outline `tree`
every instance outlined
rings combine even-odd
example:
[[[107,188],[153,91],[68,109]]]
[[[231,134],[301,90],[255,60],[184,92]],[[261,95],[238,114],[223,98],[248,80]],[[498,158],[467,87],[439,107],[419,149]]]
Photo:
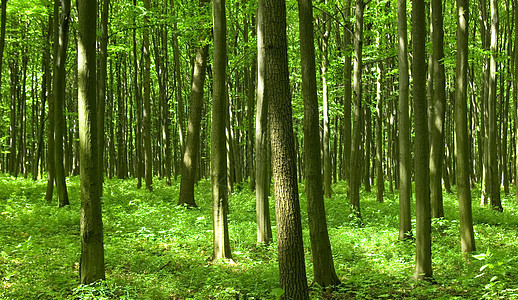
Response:
[[[513,60],[514,58],[514,77],[513,86],[515,111],[515,115],[518,115],[518,51],[515,49]],[[518,45],[517,40],[518,42],[518,3],[514,2],[514,8],[515,32],[514,30],[515,38],[515,45]],[[515,187],[518,191],[518,159],[515,158]],[[518,154],[518,126],[515,126],[515,153]],[[518,193],[516,193],[516,201],[518,204]]]
[[[213,252],[213,259],[231,259],[232,255],[230,250],[227,215],[228,209],[227,170],[225,135],[225,127],[226,113],[228,106],[226,94],[226,67],[227,63],[226,58],[226,25],[225,0],[213,0],[213,22],[214,44],[214,74],[211,132],[211,173],[213,208],[213,226],[214,230],[213,243],[214,247]]]
[[[150,191],[152,190],[153,168],[153,163],[151,143],[151,92],[150,71],[151,63],[150,58],[149,33],[148,27],[144,27],[143,34],[143,56],[144,60],[143,73],[143,132],[144,150],[145,174],[146,188]],[[150,0],[144,0],[144,8],[148,11],[150,8]],[[149,23],[147,15],[144,17],[145,23]]]
[[[97,145],[98,134],[96,124],[97,91],[96,86],[96,36],[97,4],[96,0],[79,1],[78,14],[78,91],[79,113],[80,149],[81,215],[80,219],[81,249],[80,269],[79,271],[81,284],[89,284],[96,281],[105,279],[105,274],[103,240],[103,231],[101,201],[99,192],[100,176],[100,166],[98,166]]]
[[[263,39],[265,50],[265,75],[264,79],[259,78],[259,84],[263,81],[266,87],[265,96],[268,100],[268,107],[270,126],[270,135],[272,154],[272,164],[275,198],[280,287],[285,291],[285,299],[309,299],[305,268],[301,221],[297,179],[296,158],[292,119],[292,111],[289,87],[289,80],[287,46],[286,25],[286,1],[266,0],[260,0],[258,12],[259,16],[259,28],[258,33]]]
[[[63,152],[63,147],[64,109],[65,92],[66,88],[65,81],[65,66],[67,58],[68,38],[69,25],[70,21],[70,0],[61,0],[61,8],[62,12],[60,17],[59,30],[55,40],[57,44],[54,49],[54,81],[54,136],[55,174],[55,178],[58,202],[60,207],[69,205],[69,201],[65,179],[65,173],[63,161],[64,157]]]
[[[460,231],[462,252],[468,253],[476,250],[474,236],[472,214],[469,163],[469,149],[467,111],[467,79],[468,57],[468,32],[469,10],[469,0],[457,0],[457,53],[456,72],[455,101],[456,145],[456,174],[457,192],[459,203],[460,227]]]
[[[498,153],[497,140],[498,130],[496,114],[497,98],[497,83],[496,78],[497,66],[498,40],[498,26],[499,22],[498,17],[498,1],[494,0],[490,0],[491,22],[491,41],[490,48],[491,52],[489,74],[488,109],[489,119],[488,117],[489,133],[488,150],[490,174],[490,192],[489,190],[491,208],[499,211],[503,210],[501,202],[500,191],[500,176],[498,164]]]
[[[194,197],[195,174],[197,166],[199,152],[201,117],[203,101],[203,92],[208,54],[208,45],[204,40],[200,46],[199,45],[196,55],[191,91],[190,109],[188,119],[186,143],[181,170],[181,180],[179,200],[178,205],[185,204],[189,206],[197,206]]]
[[[442,0],[431,0],[432,12],[432,24],[433,30],[432,34],[433,44],[432,66],[433,74],[433,108],[433,112],[431,118],[431,125],[430,170],[430,196],[432,217],[437,218],[444,217],[442,189],[442,167],[444,155],[444,130],[445,107],[446,102],[445,87],[444,52],[444,36],[443,23]]]
[[[257,45],[258,49],[257,62],[257,100],[255,135],[256,165],[255,163],[256,175],[256,205],[257,227],[257,244],[269,244],[272,238],[272,233],[269,208],[269,195],[271,178],[268,170],[270,161],[269,159],[268,146],[269,142],[268,135],[268,103],[269,99],[265,96],[266,90],[265,82],[266,74],[266,63],[265,61],[266,47],[264,35],[259,33],[263,31],[263,23],[264,25],[262,10],[258,10],[257,23]]]
[[[299,12],[299,21],[301,49],[302,89],[304,101],[304,142],[306,190],[308,207],[308,216],[314,271],[314,281],[322,287],[333,286],[341,284],[335,272],[327,226],[322,188],[321,159],[319,127],[319,119],[315,63],[315,59],[312,4],[312,0],[298,0]]]
[[[343,158],[342,158],[344,167],[342,171],[344,177],[347,181],[349,188],[350,184],[350,167],[351,147],[348,145],[351,145],[351,105],[352,87],[351,82],[352,68],[350,51],[349,50],[351,42],[352,30],[351,24],[349,24],[349,21],[351,9],[351,4],[352,0],[345,0],[344,7],[344,21],[346,25],[344,28],[344,48],[345,52],[344,71],[344,104],[343,111],[344,115],[343,126]]]
[[[429,150],[427,114],[426,82],[425,43],[426,34],[425,21],[425,7],[424,0],[414,0],[412,6],[412,26],[413,48],[413,86],[415,137],[415,188],[416,210],[416,266],[414,278],[419,280],[432,278],[431,243],[431,225],[429,184]]]
[[[349,183],[349,196],[351,204],[352,213],[359,219],[361,219],[360,200],[359,192],[361,179],[361,173],[357,174],[353,174],[353,170],[356,172],[360,172],[361,168],[361,160],[360,149],[362,125],[360,117],[361,116],[362,84],[362,56],[363,34],[363,26],[364,0],[356,0],[355,5],[355,9],[356,21],[354,35],[354,56],[353,79],[353,132],[351,146],[350,167],[351,165]]]

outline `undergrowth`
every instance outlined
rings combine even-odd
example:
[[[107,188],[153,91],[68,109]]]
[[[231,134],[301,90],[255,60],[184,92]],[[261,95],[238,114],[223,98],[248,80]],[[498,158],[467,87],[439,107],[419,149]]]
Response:
[[[256,246],[255,194],[247,188],[237,186],[229,201],[229,225],[233,263],[210,262],[212,247],[211,186],[208,180],[201,180],[194,191],[199,208],[190,209],[176,205],[179,191],[179,181],[168,187],[163,180],[154,179],[154,192],[136,189],[136,180],[105,179],[103,209],[106,280],[90,287],[78,285],[78,265],[80,253],[79,218],[79,177],[68,178],[67,183],[71,205],[62,209],[44,200],[46,181],[33,181],[0,175],[0,298],[5,299],[274,299],[279,295],[276,245]],[[333,185],[334,196],[326,201],[327,220],[336,270],[343,284],[330,291],[323,291],[313,284],[310,294],[313,299],[503,299],[518,298],[518,263],[515,257],[518,250],[518,209],[513,196],[503,197],[504,212],[500,213],[479,205],[479,190],[473,190],[473,214],[478,252],[464,258],[460,251],[458,209],[455,194],[445,194],[445,218],[432,221],[434,283],[410,281],[414,268],[415,242],[398,240],[398,194],[385,193],[384,203],[377,203],[375,193],[361,192],[362,226],[350,218],[345,182]],[[304,188],[300,185],[304,243],[308,281],[312,282],[312,268]],[[272,224],[275,233],[274,204],[271,200]]]

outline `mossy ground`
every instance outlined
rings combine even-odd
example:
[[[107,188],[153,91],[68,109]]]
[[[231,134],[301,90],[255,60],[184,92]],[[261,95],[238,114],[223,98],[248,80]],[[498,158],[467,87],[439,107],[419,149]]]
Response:
[[[199,208],[191,209],[177,206],[179,181],[167,188],[164,181],[155,179],[153,192],[137,190],[135,180],[106,179],[103,202],[106,281],[94,286],[79,286],[78,281],[78,265],[80,253],[79,218],[79,177],[67,178],[71,205],[61,209],[44,201],[46,180],[35,181],[0,175],[0,298],[5,299],[262,299],[274,299],[278,286],[278,270],[275,244],[267,247],[256,246],[255,197],[246,184],[237,188],[230,198],[229,226],[234,263],[214,263],[209,260],[212,251],[211,186],[209,180],[200,181],[195,191]],[[433,220],[433,266],[435,283],[413,281],[415,243],[398,241],[398,195],[385,192],[385,203],[376,202],[375,192],[361,192],[363,227],[350,218],[344,181],[333,185],[334,195],[326,203],[328,225],[337,273],[343,284],[332,291],[323,291],[312,285],[311,298],[318,299],[444,299],[518,298],[518,262],[515,258],[518,251],[518,208],[513,196],[503,197],[504,213],[499,213],[479,205],[479,190],[473,190],[473,206],[477,251],[474,256],[463,257],[460,251],[458,209],[455,194],[445,194],[445,219]],[[312,281],[312,268],[304,189],[300,186],[308,282]],[[275,228],[272,200],[272,223]]]

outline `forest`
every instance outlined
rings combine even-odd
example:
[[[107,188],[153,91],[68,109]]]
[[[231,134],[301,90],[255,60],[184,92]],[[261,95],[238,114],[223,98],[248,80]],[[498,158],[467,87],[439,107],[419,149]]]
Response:
[[[0,299],[518,299],[518,158],[518,0],[257,0],[0,0]]]

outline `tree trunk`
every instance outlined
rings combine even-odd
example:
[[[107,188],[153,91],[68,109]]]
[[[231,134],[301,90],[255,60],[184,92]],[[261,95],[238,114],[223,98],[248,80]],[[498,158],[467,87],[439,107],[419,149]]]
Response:
[[[180,195],[178,205],[184,204],[188,206],[197,206],[194,197],[194,190],[195,178],[198,160],[200,140],[200,131],[201,117],[203,102],[203,91],[205,79],[205,73],[208,55],[208,45],[204,45],[199,47],[196,55],[194,71],[191,92],[191,99],[187,130],[187,134],[181,171],[181,175]]]
[[[359,192],[361,180],[361,173],[357,174],[361,169],[361,156],[360,149],[362,125],[360,118],[361,116],[362,82],[362,55],[363,33],[363,20],[364,4],[363,0],[356,0],[355,5],[355,9],[356,21],[354,33],[354,53],[353,98],[353,117],[353,133],[351,147],[349,188],[349,196],[352,212],[358,219],[361,219],[360,200]],[[355,174],[352,173],[354,169]]]
[[[498,131],[496,111],[497,101],[497,84],[496,80],[497,64],[496,58],[498,51],[498,1],[494,0],[490,0],[491,14],[491,42],[490,51],[491,49],[488,101],[489,124],[489,145],[488,150],[490,174],[490,202],[491,208],[499,211],[503,211],[500,195],[500,179],[498,167],[498,156],[497,139]]]
[[[153,166],[153,160],[151,144],[151,87],[150,71],[151,63],[150,59],[149,36],[149,29],[144,26],[143,35],[143,57],[144,61],[143,72],[143,135],[144,149],[145,175],[146,189],[152,192]],[[144,8],[149,11],[150,8],[150,0],[144,0]],[[144,17],[144,23],[149,23],[148,17]]]
[[[406,0],[398,0],[398,34],[399,38],[398,51],[399,77],[399,143],[400,150],[399,153],[399,240],[410,238],[412,236],[411,219],[411,201],[412,192],[411,179],[410,120],[411,113],[409,107],[409,80],[407,32]]]
[[[349,187],[350,185],[350,176],[351,138],[351,113],[352,79],[351,81],[352,70],[351,55],[349,55],[349,51],[345,51],[344,72],[344,103],[343,110],[344,116],[343,135],[343,158],[342,156],[343,164],[343,176],[346,180]],[[346,26],[344,26],[344,49],[348,49],[350,47],[353,29],[349,21],[351,9],[351,4],[352,0],[345,0],[344,9],[344,21],[346,22]]]
[[[476,250],[474,236],[472,214],[471,193],[469,177],[469,159],[470,153],[469,146],[467,122],[467,79],[468,57],[468,31],[469,9],[469,0],[457,0],[457,43],[456,84],[455,88],[456,92],[455,107],[456,151],[456,159],[457,193],[459,201],[461,248],[463,253],[468,253]]]
[[[61,13],[59,25],[59,30],[55,42],[59,41],[58,45],[54,49],[54,106],[54,134],[55,176],[58,202],[60,207],[69,205],[69,201],[65,179],[65,174],[63,161],[64,157],[63,152],[63,141],[64,133],[63,129],[65,125],[64,112],[64,105],[66,85],[65,79],[66,75],[65,65],[66,65],[68,41],[68,36],[70,17],[70,0],[61,0]]]
[[[213,23],[214,45],[213,95],[212,110],[211,133],[211,171],[212,193],[213,205],[212,209],[213,217],[213,259],[232,259],[229,241],[228,222],[227,218],[228,208],[228,197],[226,177],[226,161],[225,128],[226,112],[229,106],[227,101],[226,92],[226,67],[227,63],[226,56],[226,25],[225,0],[213,0]]]
[[[376,162],[376,189],[377,201],[381,203],[385,200],[383,199],[384,187],[384,183],[383,160],[383,141],[382,122],[383,118],[382,105],[383,107],[381,91],[382,81],[382,72],[381,65],[379,62],[377,65],[377,79],[376,102]]]
[[[442,0],[432,0],[431,2],[433,34],[432,32],[433,48],[432,62],[433,66],[433,102],[431,103],[433,111],[431,123],[430,172],[430,196],[432,217],[437,218],[444,217],[442,187],[442,166],[444,154],[444,125],[446,98],[445,89],[445,73],[443,60],[444,58],[444,36],[443,25]]]
[[[515,38],[515,50],[513,60],[514,58],[514,71],[513,92],[515,111],[515,116],[518,116],[518,50],[516,50],[518,43],[518,5],[517,1],[514,1],[515,5],[514,6],[514,14],[515,28],[514,32]],[[518,190],[518,160],[516,157],[518,154],[518,124],[515,118],[515,146],[514,144],[515,149],[515,174],[514,178],[515,182],[515,190]],[[518,204],[518,191],[516,194],[516,201]]]
[[[259,0],[259,24],[258,35],[262,36],[265,50],[264,60],[265,70],[264,78],[258,80],[267,87],[265,95],[269,104],[270,132],[273,176],[275,197],[279,270],[280,287],[284,290],[286,299],[309,299],[305,267],[297,177],[296,163],[289,82],[286,25],[286,1],[264,0]]]
[[[257,231],[257,244],[263,244],[268,245],[272,238],[272,233],[269,208],[270,174],[268,170],[270,159],[269,161],[268,146],[269,142],[268,135],[268,99],[265,95],[266,91],[265,81],[266,71],[265,58],[266,50],[266,46],[263,34],[260,32],[264,25],[262,19],[262,12],[258,13],[257,42],[258,51],[257,66],[257,102],[255,134],[255,139],[256,161],[255,167],[256,173],[256,197]]]
[[[96,124],[97,91],[96,86],[96,38],[97,0],[79,2],[78,28],[79,38],[78,42],[79,108],[80,152],[81,161],[80,165],[81,199],[81,216],[80,221],[81,241],[80,284],[89,284],[96,281],[105,279],[105,274],[103,240],[103,230],[101,200],[99,190],[100,179],[97,153],[98,149],[97,139],[98,135]]]
[[[370,165],[371,152],[372,136],[372,122],[370,106],[370,98],[365,105],[364,109],[364,113],[365,137],[364,144],[365,148],[364,155],[364,167],[363,171],[364,173],[364,177],[365,191],[369,193],[371,192],[370,171],[371,170]]]
[[[429,143],[427,117],[426,78],[425,47],[426,32],[425,19],[425,5],[423,0],[414,0],[412,7],[412,28],[413,50],[413,69],[412,71],[414,87],[413,93],[414,105],[415,143],[415,188],[416,210],[416,266],[414,278],[419,280],[432,278],[431,243],[431,229],[429,173]]]
[[[101,25],[100,55],[99,66],[98,90],[97,113],[98,116],[97,121],[97,129],[99,134],[98,145],[98,156],[100,171],[104,175],[104,160],[105,138],[105,117],[106,95],[107,69],[107,60],[108,54],[107,50],[108,42],[108,23],[110,0],[102,0]],[[99,186],[101,198],[103,194],[103,183],[104,179],[101,175],[101,183]]]
[[[341,283],[335,272],[327,226],[324,203],[322,192],[322,183],[320,149],[318,100],[317,93],[315,59],[312,4],[312,0],[298,0],[301,49],[302,88],[304,103],[304,135],[305,139],[304,148],[305,161],[306,165],[305,170],[308,216],[312,254],[313,258],[314,280],[321,287],[335,286]]]

